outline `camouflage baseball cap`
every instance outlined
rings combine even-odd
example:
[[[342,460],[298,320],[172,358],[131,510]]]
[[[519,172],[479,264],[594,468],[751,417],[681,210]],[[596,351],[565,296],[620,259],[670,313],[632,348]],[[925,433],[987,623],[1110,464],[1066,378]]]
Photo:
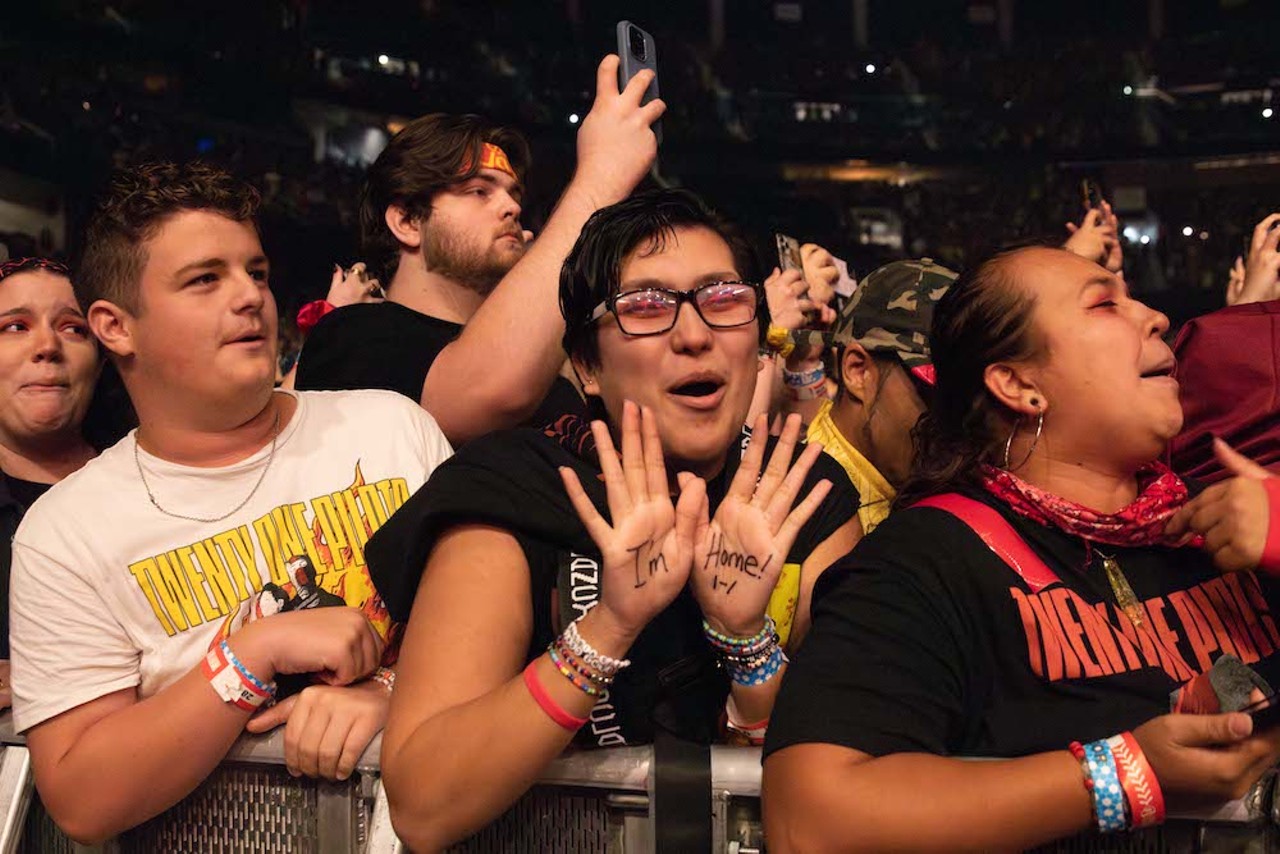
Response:
[[[836,340],[844,343],[855,339],[869,352],[894,352],[908,370],[929,365],[931,360],[927,336],[931,326],[934,307],[959,275],[927,258],[896,261],[875,270],[864,278],[841,311],[834,330]]]

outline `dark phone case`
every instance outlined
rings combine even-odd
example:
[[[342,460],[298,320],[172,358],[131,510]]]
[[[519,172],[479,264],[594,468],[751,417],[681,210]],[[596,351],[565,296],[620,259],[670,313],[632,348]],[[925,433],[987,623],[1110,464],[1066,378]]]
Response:
[[[640,71],[646,68],[654,72],[654,78],[650,83],[642,99],[642,106],[659,97],[659,87],[657,75],[656,46],[653,38],[648,32],[626,20],[618,22],[616,26],[617,52],[620,59],[619,72],[619,91],[623,90],[631,79]],[[646,51],[646,58],[642,61],[632,55],[629,43],[629,30],[632,26],[643,35]],[[659,144],[663,141],[661,121],[653,123],[652,128]]]
[[[1272,695],[1244,707],[1240,711],[1248,713],[1253,719],[1254,731],[1258,732],[1275,726],[1280,723],[1280,695]]]

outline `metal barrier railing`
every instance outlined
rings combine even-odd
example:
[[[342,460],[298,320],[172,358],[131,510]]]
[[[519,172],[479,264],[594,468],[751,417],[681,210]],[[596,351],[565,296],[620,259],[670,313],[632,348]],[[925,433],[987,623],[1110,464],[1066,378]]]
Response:
[[[233,747],[222,766],[191,795],[169,811],[97,849],[106,852],[271,852],[399,854],[405,850],[394,833],[378,773],[380,738],[374,740],[358,762],[356,775],[342,783],[294,779],[283,768],[283,730],[260,736],[243,736]],[[565,753],[548,767],[538,784],[503,816],[468,840],[450,849],[453,854],[487,854],[502,851],[639,853],[654,851],[653,800],[653,751],[645,746]],[[1202,813],[1182,814],[1164,828],[1105,839],[1109,851],[1280,851],[1280,804],[1271,785],[1259,787],[1248,797]],[[29,758],[22,737],[15,735],[7,713],[0,723],[0,854],[23,851],[77,854],[95,850],[72,844],[49,819],[35,794]],[[764,850],[759,818],[760,749],[716,746],[711,749],[712,851],[716,854],[756,854]],[[1104,840],[1083,835],[1042,849],[1057,852],[1097,850]]]

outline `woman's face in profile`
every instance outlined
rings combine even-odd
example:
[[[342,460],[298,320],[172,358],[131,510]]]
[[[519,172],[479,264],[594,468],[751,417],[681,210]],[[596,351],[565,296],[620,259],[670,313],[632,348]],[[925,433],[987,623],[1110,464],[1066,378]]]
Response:
[[[16,273],[0,281],[0,438],[19,444],[63,434],[77,433],[88,409],[100,367],[98,347],[75,298],[69,279],[41,268]]]
[[[1055,457],[1069,462],[1133,467],[1158,458],[1183,423],[1177,383],[1171,376],[1175,363],[1173,353],[1161,336],[1168,330],[1168,318],[1131,297],[1123,280],[1096,264],[1060,249],[1028,249],[1010,261],[1012,277],[1035,296],[1032,323],[1044,342],[1047,355],[1030,372],[1046,398],[1044,429]]]

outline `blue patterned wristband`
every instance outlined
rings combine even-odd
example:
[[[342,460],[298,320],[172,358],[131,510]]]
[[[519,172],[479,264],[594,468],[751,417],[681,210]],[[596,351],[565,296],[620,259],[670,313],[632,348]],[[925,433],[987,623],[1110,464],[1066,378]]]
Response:
[[[738,667],[729,662],[729,669],[731,680],[736,684],[749,687],[761,685],[767,682],[779,673],[783,665],[787,664],[789,660],[779,645],[774,647],[772,652],[765,661],[758,666],[751,668]]]
[[[225,638],[220,644],[220,648],[228,663],[247,681],[270,697],[274,697],[276,690],[275,682],[264,683],[244,666],[231,650],[228,642]]]
[[[1088,765],[1093,784],[1092,790],[1096,818],[1100,832],[1105,833],[1123,830],[1128,827],[1125,797],[1119,778],[1116,762],[1107,740],[1100,740],[1084,745],[1085,761]]]

